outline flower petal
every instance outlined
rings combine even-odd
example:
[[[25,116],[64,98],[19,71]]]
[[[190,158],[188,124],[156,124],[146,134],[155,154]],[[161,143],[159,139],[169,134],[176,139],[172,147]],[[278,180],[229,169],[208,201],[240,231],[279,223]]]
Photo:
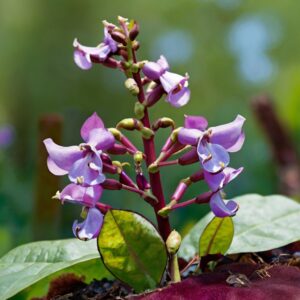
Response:
[[[241,167],[237,169],[232,168],[228,167],[223,170],[223,171],[225,175],[225,178],[223,186],[227,185],[230,182],[236,178],[244,169],[245,168]]]
[[[157,62],[161,67],[161,68],[165,71],[169,70],[169,65],[167,60],[162,54],[159,59],[158,58]]]
[[[210,188],[212,192],[222,189],[230,182],[236,178],[243,170],[243,168],[236,169],[228,167],[225,168],[225,169],[218,173],[211,173],[204,170],[204,178],[206,182]]]
[[[197,129],[203,131],[207,128],[208,124],[208,122],[205,117],[199,116],[186,115],[184,116],[185,118],[184,127],[187,128]]]
[[[83,124],[81,128],[81,135],[82,139],[86,142],[88,142],[90,131],[97,128],[100,128],[105,129],[104,124],[102,120],[95,111]]]
[[[201,138],[203,134],[204,133],[197,129],[193,129],[181,128],[178,133],[178,140],[181,144],[186,145],[195,145],[198,143],[200,136]]]
[[[187,83],[188,77],[186,76],[182,76],[178,74],[166,71],[161,75],[159,79],[164,88],[164,90],[168,93],[169,93],[178,88],[180,84],[183,87],[187,87]]]
[[[145,76],[152,80],[158,80],[161,75],[164,71],[163,69],[158,63],[154,62],[149,62],[145,64],[142,70]]]
[[[94,147],[99,150],[106,150],[110,148],[114,145],[115,139],[112,133],[105,129],[97,128],[95,129],[94,129],[89,132],[89,136],[87,142],[90,145]]]
[[[69,172],[69,178],[71,182],[75,183],[79,183],[85,185],[96,185],[103,182],[105,180],[105,176],[102,172],[102,161],[99,154],[96,152],[90,152],[82,158],[78,160],[73,164],[72,168]]]
[[[58,176],[62,176],[68,174],[68,171],[62,169],[57,166],[53,160],[49,157],[47,159],[47,166],[50,172],[55,175]]]
[[[228,201],[226,204],[223,200],[219,192],[214,194],[213,194],[210,200],[210,205],[212,212],[216,215],[214,216],[222,218],[225,217],[230,216],[234,216],[236,213],[238,209],[238,205],[237,203],[233,201]]]
[[[103,222],[103,215],[98,209],[94,208],[90,208],[87,215],[86,219],[83,222],[79,223],[77,219],[73,224],[73,227],[72,227],[74,235],[79,239],[84,241],[89,240],[95,238],[99,235]]]
[[[91,61],[84,52],[80,51],[76,49],[74,52],[74,61],[78,67],[82,69],[83,70],[88,70],[92,68],[92,63]]]
[[[52,171],[56,172],[54,169],[52,162],[60,169],[65,171],[69,171],[77,160],[83,157],[83,153],[78,146],[73,146],[65,147],[58,145],[50,138],[44,140],[44,143],[49,154],[50,159],[51,159],[49,171],[52,172]]]
[[[187,87],[183,87],[178,91],[175,92],[174,89],[172,92],[168,93],[166,100],[173,106],[179,108],[177,107],[181,107],[185,105],[189,102],[190,98],[190,91]]]
[[[117,42],[114,41],[109,33],[107,28],[105,26],[104,31],[104,44],[108,45],[110,49],[111,52],[113,53],[117,51],[118,47],[118,46]]]
[[[101,197],[103,190],[103,188],[99,185],[85,187],[75,184],[69,184],[63,189],[61,193],[59,193],[59,198],[62,202],[62,203],[66,201],[67,202],[78,204],[89,207],[94,207],[95,205]]]
[[[244,140],[243,132],[242,131],[242,127],[245,121],[245,118],[240,115],[238,115],[235,120],[229,123],[222,125],[209,128],[211,129],[211,133],[210,142],[216,144],[222,145],[225,149],[230,150],[231,150],[231,152],[237,151],[242,147]]]
[[[230,158],[228,153],[221,145],[204,142],[200,140],[197,149],[200,161],[202,164],[203,168],[207,171],[211,173],[216,173],[220,171],[228,165],[230,161]]]

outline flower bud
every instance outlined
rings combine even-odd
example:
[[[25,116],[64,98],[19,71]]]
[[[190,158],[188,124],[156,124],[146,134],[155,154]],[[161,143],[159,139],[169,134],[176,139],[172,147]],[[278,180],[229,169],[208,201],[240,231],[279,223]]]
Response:
[[[122,170],[119,176],[119,180],[122,184],[136,188],[136,186],[130,177],[123,171]]]
[[[121,129],[121,128],[129,130],[133,130],[136,129],[136,124],[137,126],[136,122],[137,123],[135,119],[131,118],[127,118],[122,120],[116,125],[117,129]]]
[[[187,165],[192,164],[199,161],[199,158],[196,147],[195,149],[194,147],[191,151],[187,152],[181,156],[178,160],[178,163],[181,165]]]
[[[134,96],[139,94],[139,88],[136,82],[133,78],[130,78],[126,79],[125,83],[125,87],[129,90],[132,95],[134,95]]]
[[[158,102],[165,92],[161,84],[157,84],[153,89],[147,91],[146,95],[146,99],[145,103],[147,107],[151,107],[152,106],[157,102]]]
[[[176,254],[180,247],[181,243],[181,237],[179,233],[177,231],[173,230],[168,237],[166,241],[167,251],[168,249],[169,254]]]
[[[136,176],[136,182],[139,188],[140,189],[144,191],[145,190],[149,190],[151,187],[144,175],[142,173],[138,173]]]
[[[129,32],[129,37],[131,41],[134,41],[139,33],[139,26],[137,22],[135,20],[134,23],[130,31]]]
[[[101,182],[101,186],[105,189],[110,190],[118,190],[122,189],[122,185],[119,181],[112,179],[106,179],[102,184]]]
[[[175,122],[170,118],[166,117],[163,117],[155,121],[153,125],[152,124],[152,128],[155,132],[156,131],[160,128],[163,128],[172,127],[173,130],[175,126]]]
[[[141,151],[137,151],[134,155],[133,158],[135,163],[139,165],[140,165],[143,160],[143,153]]]
[[[110,34],[110,35],[114,41],[115,41],[124,45],[125,46],[127,45],[126,41],[126,37],[125,36],[122,32],[115,30],[113,30]]]
[[[134,108],[134,112],[136,116],[138,119],[142,119],[144,116],[145,106],[141,103],[138,101],[135,104]]]

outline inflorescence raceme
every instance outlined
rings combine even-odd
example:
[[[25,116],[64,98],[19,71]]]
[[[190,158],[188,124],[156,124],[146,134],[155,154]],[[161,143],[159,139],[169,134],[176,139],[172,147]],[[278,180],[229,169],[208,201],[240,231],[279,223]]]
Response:
[[[131,94],[138,98],[134,109],[136,117],[124,119],[118,123],[116,127],[107,129],[97,113],[92,114],[84,123],[80,131],[83,143],[75,146],[64,147],[56,144],[49,138],[44,141],[49,156],[47,161],[50,172],[58,176],[67,175],[71,183],[53,197],[63,202],[79,204],[83,206],[81,223],[76,220],[73,225],[74,235],[83,241],[99,236],[105,213],[112,207],[101,202],[102,190],[126,190],[139,195],[153,207],[157,218],[159,232],[165,241],[171,232],[168,217],[170,212],[181,207],[193,204],[209,203],[212,212],[218,217],[234,216],[239,206],[233,201],[224,200],[224,188],[243,171],[243,168],[234,169],[229,166],[231,153],[241,149],[245,137],[242,129],[245,118],[239,115],[232,122],[219,126],[209,127],[206,118],[199,116],[185,116],[184,127],[176,127],[172,119],[165,117],[160,118],[151,124],[148,113],[149,108],[163,98],[174,107],[182,107],[190,101],[189,75],[181,75],[171,72],[167,59],[163,55],[155,62],[137,60],[136,53],[139,48],[139,43],[136,39],[140,29],[136,22],[119,17],[117,25],[104,21],[104,39],[97,47],[82,46],[75,38],[74,43],[74,61],[79,68],[87,70],[98,64],[119,70],[126,75],[125,86]],[[172,165],[183,166],[196,163],[200,169],[180,182],[166,205],[159,173],[160,168]],[[203,180],[208,184],[208,191],[184,202],[182,199],[189,186]],[[171,133],[161,150],[159,156],[155,155],[154,139],[158,129],[171,127]],[[111,159],[115,155],[132,155],[136,175],[134,179],[129,177],[124,168],[125,163]],[[143,139],[144,149],[139,149],[123,134],[125,130],[137,130]],[[179,158],[171,160],[171,156],[180,153]],[[147,175],[142,171],[145,163],[147,167]]]

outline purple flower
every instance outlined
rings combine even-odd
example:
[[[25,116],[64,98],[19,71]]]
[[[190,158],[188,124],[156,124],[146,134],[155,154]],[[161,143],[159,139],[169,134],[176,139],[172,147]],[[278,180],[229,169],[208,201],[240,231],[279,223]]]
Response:
[[[220,192],[219,192],[212,194],[210,201],[210,207],[215,216],[218,217],[223,218],[229,216],[234,216],[239,208],[237,203],[231,200],[229,200],[226,204],[224,201]]]
[[[7,147],[13,142],[15,134],[13,126],[7,125],[0,128],[0,148],[5,148]]]
[[[81,129],[81,136],[85,142],[77,146],[72,146],[66,147],[60,146],[53,142],[50,138],[43,140],[49,155],[47,163],[49,171],[55,175],[59,176],[68,174],[69,178],[71,182],[83,185],[96,185],[103,182],[106,178],[102,172],[102,163],[101,154],[103,150],[106,150],[113,146],[114,142],[114,136],[105,128],[103,123],[99,116],[95,113],[86,120]]]
[[[230,159],[228,152],[235,152],[241,149],[245,138],[242,128],[245,118],[240,115],[238,115],[234,121],[226,124],[214,127],[210,127],[209,129],[205,130],[207,126],[207,122],[205,118],[197,116],[185,116],[185,126],[179,131],[178,136],[179,142],[185,145],[190,145],[197,146],[197,152],[201,163],[204,169],[205,170],[211,173],[216,173],[228,166]]]
[[[221,172],[213,174],[204,170],[204,179],[208,185],[211,190],[211,191],[215,192],[220,190],[224,188],[227,184],[233,180],[243,171],[243,167],[238,168],[240,169],[236,169],[229,167],[225,167]]]
[[[183,106],[189,102],[190,96],[190,91],[188,88],[188,79],[189,79],[188,75],[182,76],[178,74],[169,72],[169,66],[167,61],[165,57],[161,56],[157,62],[149,62],[144,65],[143,70],[144,75],[150,79],[155,81],[159,81],[167,95],[167,99],[166,99],[169,103],[175,107],[179,107]]]
[[[95,238],[99,235],[103,222],[103,214],[96,208],[89,208],[88,211],[87,215],[84,221],[80,223],[79,223],[77,219],[73,224],[73,227],[72,227],[74,235],[79,239],[84,241]]]
[[[102,43],[95,47],[90,47],[84,46],[79,43],[77,39],[74,40],[73,45],[75,47],[74,56],[74,60],[78,67],[84,70],[89,70],[92,66],[92,61],[100,62],[105,61],[108,56],[112,53],[116,52],[118,48],[117,44],[112,38],[105,27],[104,32],[104,39]]]
[[[238,208],[238,204],[231,200],[225,203],[222,196],[222,190],[226,185],[237,177],[243,170],[243,168],[235,169],[227,167],[220,172],[216,174],[214,174],[204,171],[204,178],[206,182],[210,188],[213,193],[210,200],[210,206],[213,213],[218,217],[222,217],[231,216],[235,215]]]
[[[95,207],[96,203],[100,199],[102,195],[103,189],[101,185],[95,185],[86,187],[72,183],[72,184],[67,185],[61,192],[57,192],[57,194],[53,197],[59,199],[62,203],[67,202],[71,203],[78,204],[88,207]]]

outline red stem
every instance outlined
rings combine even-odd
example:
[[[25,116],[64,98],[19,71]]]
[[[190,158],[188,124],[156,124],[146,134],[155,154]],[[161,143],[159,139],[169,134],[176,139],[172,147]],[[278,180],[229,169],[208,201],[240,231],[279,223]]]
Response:
[[[178,163],[178,159],[175,160],[167,161],[160,162],[158,165],[160,167],[168,166],[173,165],[177,165]]]
[[[193,204],[202,204],[207,203],[209,202],[212,195],[212,192],[207,192],[189,200],[185,201],[181,203],[176,203],[178,204],[173,205],[171,209],[173,210],[179,208],[180,208]]]
[[[156,216],[159,231],[164,240],[167,239],[171,231],[170,223],[168,218],[164,218],[159,216],[157,212],[165,206],[165,201],[162,186],[160,175],[160,171],[155,173],[149,173],[149,177],[153,195],[158,199],[158,203],[153,206]],[[148,166],[156,160],[155,145],[153,137],[149,139],[143,139],[144,151],[146,155],[146,165]],[[142,103],[145,99],[145,97],[142,83],[140,73],[134,73],[133,76],[139,88],[138,100]],[[144,115],[141,121],[145,127],[151,128],[149,116],[147,108],[145,108]],[[132,50],[133,60],[135,64],[137,62],[134,49]]]

